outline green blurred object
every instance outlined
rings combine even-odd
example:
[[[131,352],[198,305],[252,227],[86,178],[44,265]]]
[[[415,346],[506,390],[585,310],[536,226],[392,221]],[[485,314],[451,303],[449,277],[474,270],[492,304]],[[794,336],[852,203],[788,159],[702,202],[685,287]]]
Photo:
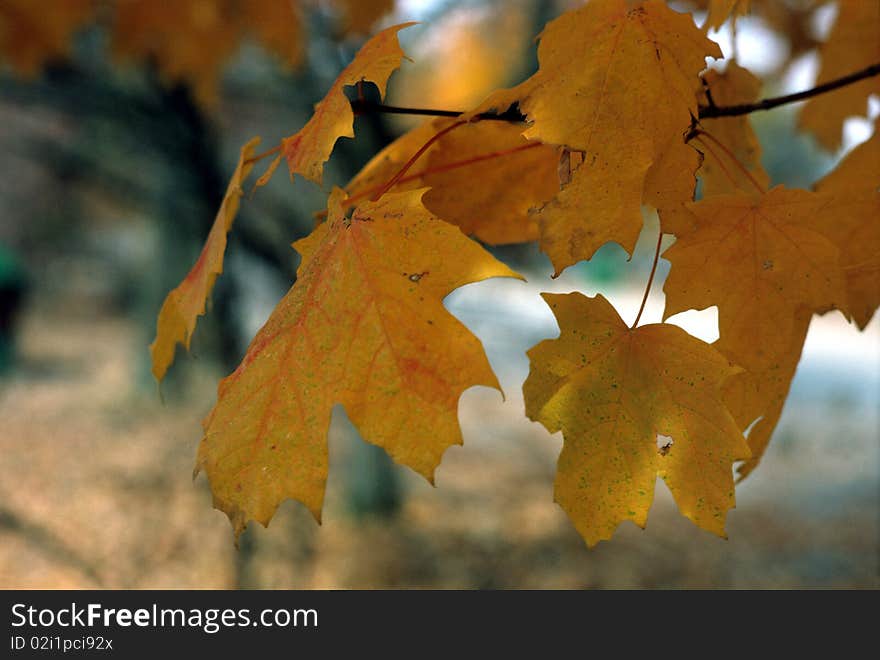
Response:
[[[24,268],[17,256],[8,248],[0,243],[0,374],[5,374],[10,370],[14,362],[15,354],[15,325],[27,287],[27,280]]]
[[[398,476],[393,462],[383,448],[359,440],[353,448],[355,464],[348,475],[346,486],[346,496],[348,507],[355,517],[361,518],[370,516],[385,517],[392,517],[399,511],[402,501],[402,495]]]

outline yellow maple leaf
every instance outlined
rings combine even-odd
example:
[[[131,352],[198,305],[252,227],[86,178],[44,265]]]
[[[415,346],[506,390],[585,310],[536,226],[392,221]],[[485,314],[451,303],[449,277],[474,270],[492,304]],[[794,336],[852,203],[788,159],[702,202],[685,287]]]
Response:
[[[525,133],[526,137],[584,152],[583,163],[573,172],[571,182],[539,214],[542,249],[549,255],[557,275],[567,266],[589,257],[607,241],[616,241],[631,253],[642,226],[641,205],[646,176],[674,139],[682,140],[697,112],[698,73],[705,67],[705,56],[721,57],[721,50],[698,29],[689,15],[676,13],[658,0],[650,0],[630,9],[625,0],[595,0],[550,22],[542,33],[538,53],[540,71],[508,94],[514,95],[532,123]],[[495,96],[494,103],[509,99]]]
[[[749,173],[754,181],[750,180],[729,156],[704,138],[697,138],[704,142],[703,151],[705,157],[698,175],[703,183],[703,197],[709,197],[717,194],[732,193],[738,190],[753,191],[756,182],[761,188],[767,189],[769,182],[769,176],[761,165],[761,148],[747,115],[735,117],[727,117],[702,120],[701,125],[716,139],[725,146]],[[761,91],[761,81],[745,68],[731,61],[723,73],[713,70],[706,73],[703,78],[712,100],[717,106],[729,106],[754,102],[758,99]],[[708,105],[708,97],[704,95],[703,103]]]
[[[880,62],[880,3],[873,0],[838,0],[838,15],[827,41],[820,45],[821,66],[816,84],[821,84],[855,72]],[[801,111],[798,126],[813,133],[822,146],[833,151],[840,147],[844,120],[848,117],[866,114],[868,97],[872,94],[880,93],[880,77],[874,76],[809,99]]]
[[[240,198],[243,194],[242,185],[252,169],[253,163],[247,162],[259,142],[259,138],[254,138],[241,148],[239,159],[208,237],[198,259],[181,284],[168,294],[158,315],[156,340],[150,345],[152,372],[157,381],[161,381],[174,359],[176,345],[180,343],[188,349],[196,326],[198,316],[205,314],[206,303],[218,275],[222,273],[227,237],[238,211]]]
[[[702,528],[724,537],[726,512],[735,506],[732,464],[750,453],[734,419],[722,403],[720,388],[726,379],[740,371],[712,347],[675,326],[658,323],[629,329],[602,295],[590,299],[578,293],[542,294],[560,323],[560,338],[544,341],[528,351],[532,369],[523,387],[527,415],[553,432],[562,430],[564,439],[555,485],[555,496],[589,546],[610,538],[620,522],[629,520],[644,528],[658,475],[667,483],[682,513]],[[672,445],[658,451],[658,434],[671,438]]]
[[[714,305],[718,307],[719,331],[732,361],[751,371],[761,371],[788,351],[793,337],[795,311],[802,306],[818,311],[845,306],[846,296],[839,261],[839,251],[832,241],[817,230],[817,214],[828,202],[827,196],[803,190],[789,190],[777,187],[762,195],[743,193],[720,195],[687,205],[693,216],[693,230],[678,235],[677,240],[663,255],[672,265],[664,287],[666,298],[665,318],[688,309],[703,309]]]
[[[400,30],[414,24],[410,22],[387,28],[374,36],[362,47],[353,60],[339,75],[326,95],[315,107],[313,115],[302,129],[292,136],[282,139],[281,154],[270,166],[267,173],[270,177],[282,156],[286,159],[292,178],[296,173],[316,183],[321,183],[324,163],[328,160],[336,142],[341,137],[354,137],[353,126],[354,116],[344,89],[361,81],[370,81],[378,87],[380,96],[384,97],[388,79],[399,66],[405,55],[399,44],[397,34]],[[259,181],[260,186],[269,179],[265,175]]]
[[[693,201],[697,182],[696,175],[703,161],[702,154],[678,137],[671,140],[659,158],[651,167],[646,174],[642,199],[643,203],[653,207],[657,210],[663,233],[676,235],[692,228],[692,214],[686,209],[686,204]]]
[[[197,463],[209,478],[216,506],[228,514],[238,535],[252,518],[266,526],[283,498],[297,498],[319,519],[328,467],[326,437],[333,405],[340,402],[365,439],[384,448],[397,461],[431,479],[445,449],[462,441],[456,413],[461,392],[476,384],[499,388],[479,340],[442,307],[442,299],[457,287],[494,276],[518,276],[453,227],[432,216],[421,204],[422,190],[386,194],[378,202],[365,202],[348,213],[343,190],[335,189],[330,196],[327,221],[293,246],[303,255],[296,282],[252,342],[240,366],[218,386],[218,402],[205,422]]]
[[[846,280],[847,302],[845,310],[851,315],[860,329],[865,329],[880,304],[880,195],[880,119],[875,123],[873,136],[846,156],[836,168],[815,185],[817,191],[828,193],[833,197],[819,215],[820,226],[825,234],[832,238],[841,251],[841,265]]]
[[[804,306],[795,310],[792,333],[788,345],[775,359],[757,368],[734,375],[722,387],[723,401],[743,431],[749,428],[747,441],[752,456],[736,468],[739,480],[746,478],[759,464],[770,442],[772,434],[781,416],[800,357],[812,316],[812,311]],[[712,345],[724,355],[731,355],[739,349],[736,338],[731,341],[732,347],[728,348],[726,338],[722,338]]]

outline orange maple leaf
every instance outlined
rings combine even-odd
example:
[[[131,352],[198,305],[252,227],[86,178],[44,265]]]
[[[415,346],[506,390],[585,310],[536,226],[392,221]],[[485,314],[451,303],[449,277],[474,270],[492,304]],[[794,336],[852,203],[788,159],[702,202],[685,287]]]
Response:
[[[174,359],[176,344],[181,343],[188,349],[197,323],[197,318],[205,313],[206,303],[218,275],[222,273],[227,237],[236,216],[243,191],[241,186],[253,167],[253,163],[247,162],[259,142],[259,138],[254,138],[242,147],[237,165],[230,181],[211,230],[198,259],[181,284],[168,294],[160,311],[157,322],[157,335],[150,347],[153,375],[160,383]]]
[[[240,366],[218,386],[218,402],[206,420],[197,463],[209,478],[216,506],[229,515],[237,536],[251,519],[267,525],[280,501],[288,497],[302,501],[319,520],[328,466],[326,437],[333,405],[340,402],[365,439],[386,449],[395,460],[431,479],[445,449],[462,441],[456,412],[462,391],[476,384],[500,389],[478,339],[443,308],[442,299],[457,287],[494,276],[519,277],[452,226],[432,216],[419,202],[424,190],[387,194],[376,202],[366,202],[349,211],[343,190],[335,189],[330,196],[327,221],[293,246],[303,255],[296,282],[252,342]]]
[[[538,236],[537,223],[530,212],[553,197],[559,188],[557,170],[557,148],[522,138],[520,126],[504,122],[484,121],[459,126],[430,145],[422,157],[426,163],[420,170],[404,177],[393,189],[399,191],[427,186],[431,188],[422,199],[427,209],[443,220],[460,227],[464,233],[493,245],[534,241]],[[435,135],[451,124],[453,120],[439,119],[421,124],[394,141],[374,157],[346,187],[350,195],[360,197],[376,191],[396,174],[415,152]],[[519,180],[516,186],[509,185],[514,178]]]
[[[353,124],[354,116],[344,88],[365,81],[373,82],[379,90],[380,96],[384,97],[388,78],[400,65],[405,55],[399,44],[397,34],[401,30],[414,24],[410,22],[389,27],[372,37],[359,51],[352,62],[341,72],[324,98],[316,105],[312,116],[302,129],[292,136],[284,138],[281,145],[281,153],[258,180],[257,185],[265,185],[276,169],[282,157],[286,159],[291,177],[298,174],[315,183],[321,184],[324,163],[328,160],[337,140],[342,137],[354,137]]]

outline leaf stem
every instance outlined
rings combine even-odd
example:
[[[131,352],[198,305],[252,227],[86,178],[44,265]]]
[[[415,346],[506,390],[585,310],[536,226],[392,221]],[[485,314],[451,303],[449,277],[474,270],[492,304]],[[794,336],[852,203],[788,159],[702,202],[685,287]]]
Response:
[[[698,135],[694,134],[695,139],[699,140],[701,147],[708,153],[712,155],[720,168],[731,182],[735,185],[738,183],[736,179],[724,163],[723,159],[719,157],[710,144],[700,139]]]
[[[352,110],[355,115],[374,113],[447,117],[456,118],[466,113],[464,111],[394,106],[357,99],[351,102]],[[493,120],[498,121],[505,121],[515,123],[526,122],[526,118],[519,110],[516,103],[503,112],[486,112],[475,115],[471,121]]]
[[[695,132],[695,135],[707,138],[713,142],[737,167],[748,179],[761,195],[767,192],[764,187],[757,181],[749,170],[743,165],[732,151],[720,141],[710,133],[701,128]],[[710,151],[716,159],[723,169],[725,168],[715,152]],[[733,180],[729,173],[725,169],[726,175]],[[701,140],[705,146],[706,142]]]
[[[406,173],[425,152],[438,140],[446,134],[459,127],[470,122],[463,120],[459,120],[439,131],[422,145],[408,161],[402,166],[400,170],[375,193],[371,200],[376,201],[403,178]]]
[[[396,181],[395,186],[430,175],[442,173],[484,161],[531,149],[544,144],[540,142],[531,142],[527,144],[504,150],[489,152],[468,158],[443,164],[432,168],[427,168],[419,172],[402,177]],[[368,196],[385,186],[384,183],[361,191],[349,197],[347,201],[350,203]]]
[[[352,112],[356,115],[371,114],[369,113],[412,115],[446,117],[458,117],[465,113],[462,111],[457,111],[426,108],[416,108],[395,106],[378,103],[367,102],[361,99],[351,101]]]
[[[663,235],[662,228],[659,233],[652,266],[640,307],[636,317],[630,329],[635,329],[638,325],[639,321],[644,310],[647,302],[658,263]]]
[[[249,158],[244,161],[245,164],[249,164],[257,162],[268,156],[276,153],[280,151],[282,146],[281,143],[275,147],[259,154],[253,156]]]

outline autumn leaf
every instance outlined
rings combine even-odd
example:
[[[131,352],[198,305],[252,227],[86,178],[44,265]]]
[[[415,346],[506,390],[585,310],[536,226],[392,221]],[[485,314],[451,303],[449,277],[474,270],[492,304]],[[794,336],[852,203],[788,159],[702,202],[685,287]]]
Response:
[[[665,318],[689,309],[703,309],[718,306],[719,332],[731,360],[750,371],[761,371],[787,352],[793,337],[795,312],[802,306],[817,311],[844,306],[846,300],[838,248],[817,229],[816,216],[828,201],[828,197],[815,193],[777,187],[764,195],[741,193],[720,195],[687,205],[693,216],[694,230],[677,236],[677,240],[663,255],[672,265],[664,287],[666,298]]]
[[[465,234],[472,235],[489,244],[529,242],[538,238],[537,222],[529,212],[553,198],[559,189],[557,150],[553,147],[525,139],[519,126],[502,122],[485,121],[462,126],[441,138],[427,160],[427,175],[421,178],[431,189],[424,197],[425,206],[440,218],[460,227]],[[452,169],[449,165],[463,162],[474,158],[473,164]],[[498,153],[496,158],[476,159]],[[510,182],[516,179],[518,183],[513,187]]]
[[[836,168],[815,185],[817,191],[828,193],[833,197],[819,215],[821,230],[834,241],[841,251],[840,259],[845,278],[847,294],[846,312],[851,315],[860,329],[864,330],[880,304],[880,204],[880,121],[875,121],[873,136],[846,156]]]
[[[192,86],[196,98],[203,104],[213,104],[216,99],[216,90],[222,66],[237,49],[240,32],[239,22],[224,15],[221,4],[192,0],[180,0],[173,2],[155,2],[151,0],[126,0],[115,5],[112,44],[113,53],[120,59],[138,61],[150,59],[154,62],[165,84],[185,82]]]
[[[172,2],[156,2],[152,0],[120,0],[113,5],[113,51],[120,59],[137,61],[152,60],[166,84],[188,83],[192,86],[196,99],[204,105],[212,105],[216,100],[218,83],[223,67],[237,50],[243,37],[252,37],[281,59],[286,65],[293,67],[301,62],[304,51],[302,22],[298,3],[273,0],[252,0],[246,3],[210,2],[203,0],[176,0]]]
[[[776,426],[800,357],[812,313],[845,306],[846,300],[838,248],[820,230],[819,217],[832,199],[825,195],[778,187],[763,195],[735,194],[721,195],[688,205],[692,213],[692,229],[679,234],[676,243],[663,254],[673,264],[664,287],[666,302],[664,319],[686,309],[701,309],[717,304],[720,339],[714,345],[723,355],[746,370],[728,381],[724,388],[724,399],[743,431],[761,418],[749,432],[748,441],[753,457],[738,470],[742,479],[757,466]]]
[[[527,2],[505,2],[503,10],[488,3],[452,3],[442,12],[435,14],[418,39],[414,40],[412,54],[416,62],[400,71],[393,95],[393,104],[405,106],[421,106],[429,98],[432,106],[442,108],[468,108],[477,103],[493,90],[520,77],[524,60],[532,57],[531,48],[535,16]],[[401,117],[399,123],[408,121]]]
[[[804,306],[794,312],[792,333],[787,346],[771,361],[750,371],[745,371],[730,378],[722,387],[722,399],[742,430],[748,430],[747,442],[752,456],[737,467],[738,480],[743,480],[757,467],[769,445],[773,433],[781,416],[800,358],[813,312]],[[735,336],[729,341],[723,337],[712,345],[724,355],[731,355],[741,349]]]
[[[341,137],[354,137],[353,126],[354,117],[344,88],[368,80],[376,85],[382,98],[385,94],[388,78],[400,65],[405,55],[398,42],[397,32],[414,24],[405,23],[387,28],[373,37],[362,47],[353,60],[340,74],[323,100],[316,104],[313,115],[302,129],[294,135],[283,139],[281,152],[288,165],[291,177],[298,174],[316,183],[321,183],[324,163],[328,160],[336,142]],[[269,175],[280,161],[280,155],[270,166]],[[264,175],[258,183],[262,185],[269,179]]]
[[[855,72],[880,62],[880,3],[870,0],[837,0],[838,15],[827,41],[820,46],[821,66],[816,84],[821,84]],[[868,96],[880,93],[880,77],[874,76],[811,99],[804,105],[799,118],[799,126],[813,133],[822,146],[833,151],[840,147],[844,120],[850,116],[867,114]]]
[[[647,172],[642,197],[643,203],[657,210],[663,233],[677,235],[693,228],[693,218],[686,205],[693,201],[697,183],[696,175],[703,161],[702,154],[679,138],[673,138],[658,159]]]
[[[703,196],[708,197],[718,194],[732,193],[741,190],[749,192],[754,191],[756,182],[760,188],[767,189],[770,178],[761,165],[761,148],[748,116],[737,116],[701,120],[701,126],[719,142],[725,146],[738,162],[733,162],[728,154],[706,139],[698,136],[705,157],[698,175],[703,183]],[[702,103],[708,105],[710,93],[712,102],[718,106],[729,106],[754,102],[758,99],[761,91],[761,81],[745,68],[731,61],[723,73],[713,70],[708,71],[703,77],[706,90]],[[748,172],[751,178],[743,172],[743,168]]]
[[[4,0],[0,5],[0,55],[21,74],[33,75],[49,60],[66,56],[69,50],[72,35],[90,19],[95,5],[94,0],[67,0],[53,4],[50,10],[44,4],[30,0]]]
[[[416,152],[434,136],[454,121],[450,119],[434,119],[422,123],[411,129],[393,141],[375,155],[345,187],[348,196],[358,198],[367,197],[376,192],[393,177]],[[393,191],[398,192],[425,187],[418,172],[411,177],[407,176],[405,181],[398,182]],[[438,144],[434,142],[423,155],[423,158],[429,156]]]
[[[382,17],[394,10],[394,0],[333,0],[333,4],[337,6],[341,11],[343,19],[344,31],[349,34],[368,34],[375,23]]]
[[[703,27],[706,29],[718,30],[732,16],[734,20],[740,16],[749,14],[751,0],[709,0],[707,17]]]
[[[537,239],[537,224],[530,211],[553,197],[559,188],[557,171],[558,157],[556,148],[522,138],[522,127],[504,122],[484,121],[460,126],[432,143],[423,156],[425,164],[419,171],[409,174],[393,188],[397,192],[427,186],[431,188],[422,199],[426,208],[440,219],[460,227],[463,232],[492,245],[533,241]],[[416,151],[453,122],[449,119],[437,119],[420,125],[400,137],[376,155],[346,187],[351,196],[365,196],[375,192],[394,176]],[[524,174],[529,173],[517,186],[510,186],[511,180]]]
[[[549,23],[542,34],[538,53],[540,71],[513,91],[531,123],[524,136],[584,152],[584,162],[572,173],[571,183],[539,213],[541,245],[552,261],[557,275],[567,266],[589,257],[606,242],[616,241],[631,253],[642,226],[641,204],[648,170],[660,160],[673,139],[682,140],[697,112],[698,73],[705,67],[705,56],[721,57],[721,50],[698,29],[690,16],[676,13],[658,0],[650,0],[629,10],[626,0],[596,0]]]
[[[610,538],[621,521],[630,520],[644,528],[658,475],[667,483],[682,513],[702,528],[724,537],[726,512],[735,506],[732,464],[750,454],[738,426],[721,401],[720,386],[740,370],[709,345],[668,324],[655,324],[629,329],[602,295],[590,299],[578,293],[543,295],[560,324],[560,338],[541,342],[528,352],[532,368],[523,388],[528,418],[543,424],[551,432],[562,431],[564,440],[555,485],[555,499],[569,515],[589,546]],[[672,439],[669,446],[658,451],[658,434]]]
[[[270,52],[276,54],[281,61],[290,68],[296,68],[304,58],[306,47],[301,4],[294,2],[279,2],[275,0],[251,0],[246,5],[242,15],[242,21],[245,31]]]
[[[254,137],[242,147],[238,162],[208,237],[197,261],[180,285],[168,294],[159,313],[156,338],[150,346],[152,362],[152,372],[157,381],[161,382],[174,359],[176,344],[183,344],[188,351],[198,318],[205,313],[206,303],[218,275],[222,273],[227,237],[239,207],[239,200],[243,193],[242,186],[254,164],[247,162],[260,140]]]
[[[762,0],[758,2],[752,2],[752,10],[768,28],[781,35],[787,43],[787,52],[776,68],[776,72],[785,71],[791,63],[806,53],[813,51],[819,44],[816,32],[816,24],[819,17],[818,11],[830,4],[825,0],[810,0],[792,3],[773,0]]]
[[[302,501],[319,520],[328,466],[326,437],[333,405],[340,402],[365,439],[384,448],[397,461],[431,479],[445,449],[462,441],[456,413],[461,392],[476,384],[500,389],[478,339],[443,308],[442,299],[459,286],[494,276],[518,276],[453,227],[432,216],[421,204],[422,190],[387,194],[375,202],[365,202],[347,213],[344,191],[333,189],[328,206],[328,220],[293,246],[303,255],[296,282],[252,342],[240,366],[219,384],[217,404],[205,422],[197,463],[210,480],[216,506],[228,514],[238,536],[251,518],[266,526],[280,502],[287,497]]]

